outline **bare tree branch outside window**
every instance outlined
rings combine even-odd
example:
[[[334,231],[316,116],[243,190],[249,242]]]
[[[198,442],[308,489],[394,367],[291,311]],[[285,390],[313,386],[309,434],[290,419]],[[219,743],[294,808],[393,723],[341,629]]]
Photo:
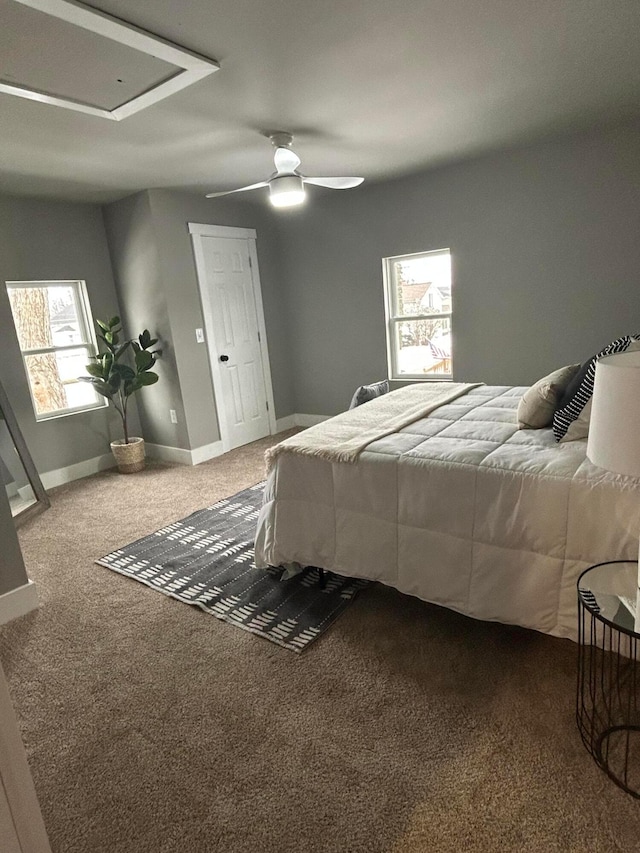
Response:
[[[18,340],[24,363],[36,417],[39,420],[105,405],[93,388],[80,381],[79,377],[89,359],[94,356],[97,350],[84,281],[7,282],[7,288]]]
[[[21,350],[39,349],[53,346],[51,330],[49,303],[46,288],[14,288],[9,291],[11,305]],[[42,414],[61,409],[66,409],[68,405],[65,389],[60,377],[55,353],[29,355],[28,371],[37,413]]]

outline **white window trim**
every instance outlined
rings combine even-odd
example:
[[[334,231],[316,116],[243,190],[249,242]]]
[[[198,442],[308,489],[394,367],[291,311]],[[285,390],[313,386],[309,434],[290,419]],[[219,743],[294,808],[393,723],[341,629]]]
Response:
[[[451,248],[445,247],[441,249],[382,258],[385,317],[388,375],[390,381],[448,382],[453,380],[453,373],[427,375],[423,373],[416,374],[402,373],[398,371],[397,357],[398,349],[398,327],[402,322],[434,318],[449,318],[451,330],[453,325],[453,287],[451,295],[451,311],[444,313],[426,313],[397,316],[393,313],[393,299],[391,293],[393,277],[391,270],[391,263],[407,259],[422,257],[430,254],[441,255],[448,252],[451,257]],[[453,364],[453,351],[450,359]]]
[[[92,404],[70,408],[56,410],[55,412],[39,414],[36,406],[26,361],[26,356],[69,350],[92,349],[94,354],[98,352],[97,340],[91,314],[85,280],[80,279],[66,280],[6,281],[6,290],[40,287],[69,286],[77,288],[79,317],[83,329],[84,339],[82,343],[72,345],[47,347],[28,350],[20,350],[33,409],[36,421],[41,422],[85,412],[103,409],[109,405],[107,400],[103,398]]]

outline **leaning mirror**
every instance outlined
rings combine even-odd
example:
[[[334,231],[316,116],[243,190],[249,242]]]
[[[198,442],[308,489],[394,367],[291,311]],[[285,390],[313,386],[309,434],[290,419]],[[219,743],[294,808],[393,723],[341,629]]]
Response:
[[[6,491],[14,519],[17,525],[38,512],[49,507],[50,503],[17,422],[4,389],[0,382],[0,484]]]

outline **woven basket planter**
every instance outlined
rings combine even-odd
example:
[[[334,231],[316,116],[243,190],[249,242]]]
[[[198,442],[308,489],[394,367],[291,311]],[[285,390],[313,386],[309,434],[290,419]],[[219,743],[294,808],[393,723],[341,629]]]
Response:
[[[127,445],[121,440],[111,442],[111,448],[117,463],[119,472],[126,474],[138,472],[144,469],[145,465],[145,448],[144,439],[139,437],[132,437]]]

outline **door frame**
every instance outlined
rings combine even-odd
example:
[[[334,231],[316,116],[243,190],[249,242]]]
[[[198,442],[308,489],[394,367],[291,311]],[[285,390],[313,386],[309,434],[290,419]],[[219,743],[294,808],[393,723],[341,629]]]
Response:
[[[212,305],[207,288],[202,284],[206,282],[206,266],[202,238],[208,237],[245,240],[248,245],[253,291],[260,341],[260,347],[268,410],[268,421],[271,436],[276,433],[276,418],[265,321],[256,245],[257,233],[255,229],[188,222],[188,229],[192,240],[200,299],[203,315],[205,331],[205,341],[212,379],[217,417],[223,452],[230,451],[232,443],[222,407],[225,401],[222,392],[222,376],[218,361],[214,356],[212,350],[217,349],[215,340]]]

